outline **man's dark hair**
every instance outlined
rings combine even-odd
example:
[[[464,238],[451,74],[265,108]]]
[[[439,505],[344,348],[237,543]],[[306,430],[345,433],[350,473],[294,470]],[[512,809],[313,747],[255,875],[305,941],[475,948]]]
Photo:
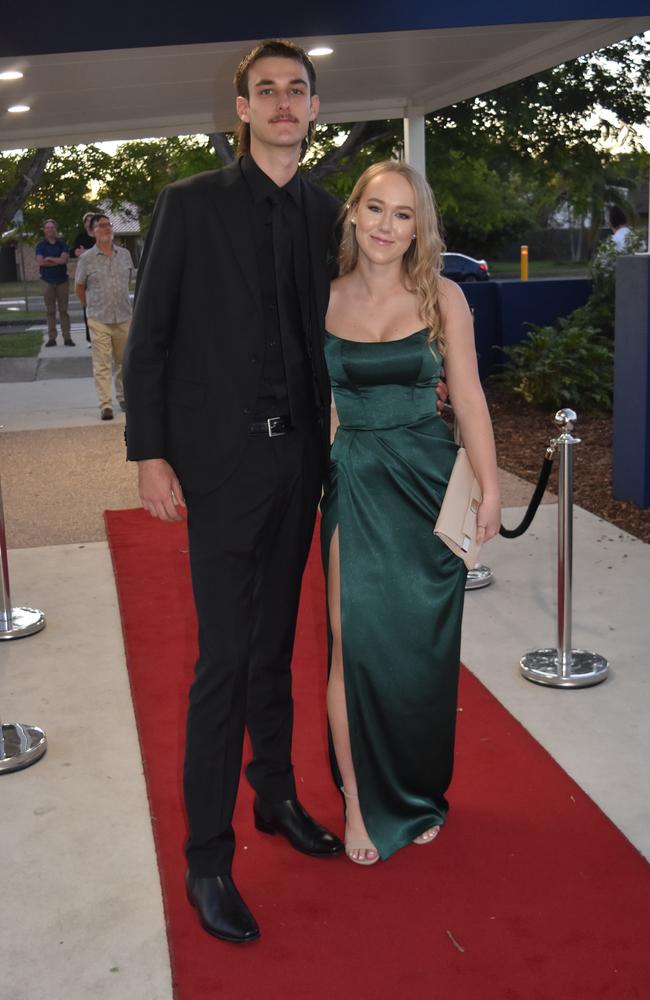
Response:
[[[234,82],[238,95],[249,101],[248,72],[251,66],[262,58],[277,57],[294,60],[302,63],[307,73],[309,84],[310,97],[317,93],[316,84],[316,74],[314,65],[304,49],[292,42],[278,39],[269,39],[260,43],[243,58],[237,68],[234,78]],[[240,158],[250,151],[250,124],[241,121],[236,132],[237,144],[237,153]],[[315,131],[315,122],[309,122],[308,131],[302,145],[302,156],[312,142]]]
[[[109,217],[104,213],[94,213],[90,219],[90,225],[91,231],[94,229],[98,221],[102,219],[106,219],[110,223]]]
[[[623,210],[618,205],[612,205],[609,210],[609,223],[611,227],[616,229],[627,224],[627,217]]]

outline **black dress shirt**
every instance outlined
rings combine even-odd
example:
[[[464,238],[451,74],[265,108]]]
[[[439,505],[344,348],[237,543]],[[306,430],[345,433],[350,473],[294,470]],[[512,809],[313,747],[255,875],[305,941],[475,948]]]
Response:
[[[300,175],[298,171],[284,187],[280,188],[257,165],[249,154],[241,159],[241,169],[250,191],[253,205],[253,241],[255,245],[264,320],[264,353],[255,416],[257,421],[272,416],[290,414],[295,426],[305,422],[313,413],[315,405],[312,372],[307,350],[307,328],[310,321],[310,275],[308,242],[302,203]]]

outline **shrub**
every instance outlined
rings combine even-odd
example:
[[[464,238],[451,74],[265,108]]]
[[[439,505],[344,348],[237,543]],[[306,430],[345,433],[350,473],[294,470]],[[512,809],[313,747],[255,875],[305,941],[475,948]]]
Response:
[[[569,317],[560,319],[555,326],[532,326],[525,342],[504,349],[510,363],[496,378],[530,403],[557,408],[566,405],[585,412],[601,409],[611,410],[613,389],[613,343],[582,318],[576,320],[575,313]]]
[[[591,295],[586,304],[552,326],[539,327],[533,324],[525,342],[503,349],[509,361],[495,379],[523,397],[527,402],[542,406],[557,406],[568,405],[586,412],[612,408],[614,370],[614,354],[613,350],[616,248],[611,241],[605,241],[590,265],[593,284]],[[640,249],[642,241],[638,234],[631,233],[626,245],[626,253],[632,253]]]

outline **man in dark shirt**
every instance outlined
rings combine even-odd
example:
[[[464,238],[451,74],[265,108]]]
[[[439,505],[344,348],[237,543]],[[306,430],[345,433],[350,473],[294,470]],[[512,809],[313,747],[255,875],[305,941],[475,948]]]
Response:
[[[67,346],[75,346],[70,336],[70,322],[68,310],[69,288],[67,265],[69,256],[67,243],[58,236],[56,223],[51,219],[47,219],[43,226],[44,238],[36,245],[35,252],[37,262],[39,266],[47,315],[48,339],[45,346],[50,347],[56,346],[56,308],[58,304],[60,324],[64,343]]]
[[[231,879],[235,839],[231,821],[237,793],[245,727],[249,730],[254,755],[245,772],[256,793],[253,817],[258,831],[282,834],[296,850],[319,858],[337,854],[344,845],[310,817],[297,798],[291,758],[292,708],[290,669],[301,579],[311,539],[329,443],[330,392],[320,337],[328,295],[328,259],[338,212],[337,200],[299,175],[299,162],[313,131],[318,106],[313,65],[303,50],[287,42],[264,42],[242,61],[236,75],[241,157],[236,164],[174,183],[160,193],[138,277],[134,317],[124,359],[128,459],[138,462],[139,491],[144,508],[163,521],[179,520],[176,504],[187,502],[191,573],[199,627],[199,653],[188,713],[184,786],[189,829],[187,890],[206,931],[234,943],[256,939],[260,930]]]

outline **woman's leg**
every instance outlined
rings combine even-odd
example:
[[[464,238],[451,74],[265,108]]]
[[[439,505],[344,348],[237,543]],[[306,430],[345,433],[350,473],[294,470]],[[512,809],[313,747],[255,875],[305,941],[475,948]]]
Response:
[[[359,805],[357,785],[351,751],[345,694],[340,605],[340,579],[339,536],[338,527],[331,538],[328,571],[328,605],[332,643],[331,664],[327,692],[327,705],[330,728],[337,762],[346,795],[346,841],[353,843],[369,840]],[[369,862],[377,859],[378,853],[373,847],[345,849],[353,861]]]

